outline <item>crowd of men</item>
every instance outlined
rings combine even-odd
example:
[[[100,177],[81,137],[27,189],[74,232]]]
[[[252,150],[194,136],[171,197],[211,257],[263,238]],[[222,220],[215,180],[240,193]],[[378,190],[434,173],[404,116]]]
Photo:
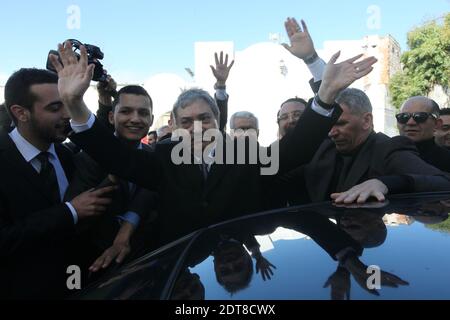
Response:
[[[341,203],[364,202],[373,198],[382,202],[387,194],[413,192],[450,190],[450,109],[442,109],[428,97],[412,97],[405,101],[396,117],[400,135],[392,138],[374,131],[371,101],[363,91],[347,87],[370,72],[377,59],[360,55],[337,64],[338,52],[326,64],[317,54],[305,22],[300,26],[295,19],[288,19],[285,24],[290,41],[286,49],[307,64],[313,76],[311,100],[288,96],[278,109],[277,118],[279,140],[264,150],[278,153],[278,171],[272,175],[262,175],[263,161],[228,164],[213,161],[216,154],[231,152],[215,140],[200,141],[200,147],[213,160],[197,159],[195,152],[186,156],[193,162],[175,163],[172,156],[181,143],[186,143],[194,149],[198,146],[194,137],[198,128],[201,134],[212,129],[227,141],[238,138],[244,141],[244,160],[251,157],[251,141],[257,141],[260,129],[257,118],[248,111],[236,112],[229,119],[230,137],[224,132],[228,122],[226,82],[233,64],[221,53],[215,55],[216,65],[211,67],[216,81],[214,98],[202,89],[190,89],[181,93],[174,105],[169,123],[155,131],[148,132],[153,123],[153,103],[150,95],[142,86],[130,85],[117,90],[117,85],[111,77],[98,84],[99,107],[95,116],[85,105],[83,97],[90,84],[95,66],[88,64],[86,51],[82,46],[79,59],[75,58],[70,41],[58,46],[60,61],[55,55],[49,56],[58,74],[42,69],[21,69],[10,76],[5,87],[5,102],[0,109],[1,120],[0,127],[0,298],[62,298],[69,294],[66,282],[68,265],[81,266],[84,283],[88,283],[89,272],[95,274],[115,263],[134,258],[207,225],[272,208],[329,200]],[[179,131],[184,130],[191,138],[180,140]]]

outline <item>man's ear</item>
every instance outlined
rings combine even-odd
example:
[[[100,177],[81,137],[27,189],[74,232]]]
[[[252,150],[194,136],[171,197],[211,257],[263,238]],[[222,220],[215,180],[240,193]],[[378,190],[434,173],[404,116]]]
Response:
[[[151,118],[149,127],[151,127],[153,124],[154,120],[154,116],[155,115],[151,114]]]
[[[363,127],[366,131],[367,130],[373,127],[373,117],[372,113],[368,113],[370,112],[363,114]]]
[[[10,109],[11,113],[16,120],[17,118],[17,122],[28,122],[30,118],[31,114],[31,112],[30,110],[19,105],[12,105]]]
[[[443,120],[441,118],[437,118],[439,119],[436,119],[435,130],[437,129],[441,129],[443,125]]]
[[[114,113],[111,111],[109,111],[108,116],[109,123],[112,125],[114,125]]]

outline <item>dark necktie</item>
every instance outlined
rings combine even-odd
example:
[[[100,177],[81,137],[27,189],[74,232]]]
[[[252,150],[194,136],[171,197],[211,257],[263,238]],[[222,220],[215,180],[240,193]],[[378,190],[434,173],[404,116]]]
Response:
[[[206,181],[208,176],[208,164],[204,162],[201,164],[200,165],[200,169],[201,169],[204,181]]]
[[[56,172],[54,167],[49,160],[50,153],[46,152],[41,152],[36,158],[40,161],[41,165],[41,169],[39,173],[40,177],[41,177],[45,187],[50,193],[51,199],[57,203],[61,202],[60,195],[59,187],[57,179]]]
[[[336,191],[339,192],[347,191],[345,185],[345,181],[347,178],[350,172],[352,165],[353,161],[353,157],[345,155],[346,156],[341,156],[341,159],[342,163],[340,168],[337,185],[336,187]]]

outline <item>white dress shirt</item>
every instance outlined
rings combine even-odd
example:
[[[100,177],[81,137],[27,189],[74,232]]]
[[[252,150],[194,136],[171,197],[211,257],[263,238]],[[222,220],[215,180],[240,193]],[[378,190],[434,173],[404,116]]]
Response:
[[[41,169],[41,163],[36,157],[42,152],[25,139],[19,132],[17,128],[16,128],[9,133],[10,137],[15,144],[18,150],[26,161],[39,173]],[[63,168],[59,159],[56,153],[54,144],[51,144],[47,151],[49,154],[49,161],[53,166],[56,173],[57,181],[59,188],[61,202],[63,199],[68,186],[68,181]],[[74,207],[68,202],[64,203],[66,204],[70,210],[72,214],[75,225],[78,221],[78,216]]]

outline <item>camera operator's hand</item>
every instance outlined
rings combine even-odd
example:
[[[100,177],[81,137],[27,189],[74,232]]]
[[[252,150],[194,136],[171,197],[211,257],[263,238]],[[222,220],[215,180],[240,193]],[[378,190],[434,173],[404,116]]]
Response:
[[[321,85],[318,93],[320,100],[328,104],[334,104],[336,98],[340,91],[346,88],[355,81],[363,77],[372,71],[373,69],[372,65],[377,62],[377,59],[372,56],[357,62],[364,54],[361,54],[339,63],[336,62],[340,55],[340,51],[332,56],[325,68]]]
[[[58,88],[61,99],[66,107],[67,107],[72,120],[78,123],[86,123],[91,113],[84,103],[83,101],[83,97],[89,86],[94,73],[95,64],[88,65],[88,60],[86,48],[83,46],[80,47],[80,58],[78,59],[72,49],[72,45],[70,41],[66,41],[64,45],[58,44],[58,50],[61,60],[59,63],[58,56],[51,54],[49,57],[54,67],[58,74]]]
[[[225,87],[227,79],[229,75],[230,70],[234,64],[234,60],[230,63],[229,67],[228,65],[228,54],[225,55],[225,60],[224,62],[223,56],[223,52],[220,52],[220,58],[219,58],[217,53],[215,53],[215,65],[216,63],[215,69],[212,65],[210,66],[214,76],[216,78],[216,82],[215,86],[216,88]]]
[[[306,23],[301,19],[302,30],[299,25],[295,18],[288,18],[285,22],[285,28],[289,38],[291,45],[283,43],[282,45],[292,54],[297,57],[304,60],[312,57],[317,54],[314,47],[313,41],[309,33]]]
[[[113,78],[109,75],[108,75],[106,80],[105,82],[101,81],[99,81],[97,85],[97,89],[99,96],[99,102],[103,105],[107,106],[111,106],[112,104],[112,100],[116,93],[117,85],[117,84]]]

